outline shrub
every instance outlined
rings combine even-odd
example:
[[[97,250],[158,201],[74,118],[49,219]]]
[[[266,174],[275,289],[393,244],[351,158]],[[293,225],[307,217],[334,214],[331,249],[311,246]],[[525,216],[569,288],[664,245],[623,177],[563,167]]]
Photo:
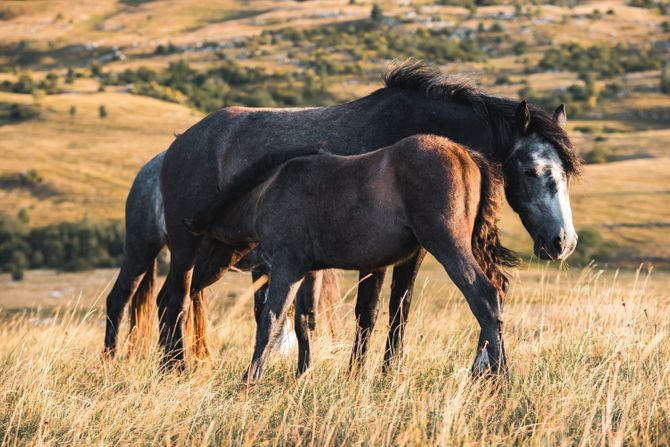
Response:
[[[580,73],[597,73],[602,76],[609,77],[623,74],[627,72],[641,71],[660,68],[661,56],[657,50],[653,50],[619,44],[614,46],[596,45],[585,47],[575,43],[566,43],[557,48],[551,48],[544,55],[538,65],[540,69],[563,70],[574,71]]]
[[[381,22],[384,18],[382,9],[379,5],[375,3],[372,7],[370,15],[370,19],[375,22]]]
[[[604,240],[602,236],[598,230],[594,228],[586,228],[578,232],[578,243],[576,249],[569,259],[580,265],[585,265],[592,261],[597,261],[604,262],[613,261],[619,259],[623,256],[623,252],[615,242]]]
[[[595,145],[590,151],[586,152],[583,156],[584,162],[587,164],[600,164],[610,162],[612,157],[611,150],[605,147],[600,145]]]
[[[41,113],[38,107],[31,105],[14,103],[10,106],[9,119],[17,121],[22,121],[37,118],[39,117]]]
[[[663,68],[662,73],[661,71],[660,88],[661,92],[666,94],[670,94],[670,64],[666,63]]]
[[[100,105],[99,108],[99,114],[100,118],[106,118],[108,115],[106,108],[104,105]]]
[[[20,219],[0,218],[0,271],[13,273],[29,268],[51,268],[68,271],[117,266],[122,256],[124,239],[123,228],[121,222],[95,223],[86,221],[74,223],[65,223],[30,229]]]
[[[24,278],[24,271],[22,268],[14,266],[11,270],[11,277],[13,281],[22,281]]]
[[[527,52],[528,46],[527,42],[523,41],[518,41],[513,44],[513,45],[512,49],[515,55],[519,56],[524,54]]]
[[[19,93],[32,94],[35,89],[35,83],[32,77],[29,73],[22,73],[19,77],[17,81],[14,85],[13,90],[15,93]]]
[[[29,188],[33,188],[39,186],[43,181],[43,177],[36,169],[32,169],[27,171],[20,174],[20,180],[22,185]]]

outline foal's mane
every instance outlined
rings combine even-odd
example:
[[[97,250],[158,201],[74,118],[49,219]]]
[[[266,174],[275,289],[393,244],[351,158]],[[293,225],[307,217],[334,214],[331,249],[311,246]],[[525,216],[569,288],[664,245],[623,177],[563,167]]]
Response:
[[[514,117],[519,101],[509,98],[492,95],[477,87],[471,80],[461,76],[447,74],[435,66],[419,61],[410,60],[389,64],[383,76],[385,88],[397,88],[418,91],[428,97],[470,106],[483,122],[489,124],[486,129],[495,146],[495,158],[501,162],[506,159],[513,144],[515,136]],[[530,115],[529,133],[537,133],[554,146],[564,165],[567,174],[579,174],[581,170],[581,162],[566,131],[556,121],[552,115],[535,106],[529,105]]]

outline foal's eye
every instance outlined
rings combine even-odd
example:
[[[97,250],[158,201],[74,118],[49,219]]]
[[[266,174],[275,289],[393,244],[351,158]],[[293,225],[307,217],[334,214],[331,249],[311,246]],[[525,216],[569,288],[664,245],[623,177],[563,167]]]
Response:
[[[531,169],[526,169],[524,172],[524,174],[528,177],[530,177],[534,178],[538,177],[538,175],[536,171]]]

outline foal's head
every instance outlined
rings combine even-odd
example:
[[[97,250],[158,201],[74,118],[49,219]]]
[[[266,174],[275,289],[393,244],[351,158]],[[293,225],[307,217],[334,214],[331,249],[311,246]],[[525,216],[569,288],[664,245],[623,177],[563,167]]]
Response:
[[[577,242],[577,236],[573,223],[568,190],[570,177],[579,171],[579,160],[572,148],[565,130],[566,115],[564,105],[559,106],[552,116],[534,108],[530,109],[524,100],[516,109],[515,118],[515,130],[517,134],[514,145],[504,163],[506,197],[512,208],[519,214],[524,225],[534,240],[534,252],[540,259],[559,260],[566,259],[575,249]]]

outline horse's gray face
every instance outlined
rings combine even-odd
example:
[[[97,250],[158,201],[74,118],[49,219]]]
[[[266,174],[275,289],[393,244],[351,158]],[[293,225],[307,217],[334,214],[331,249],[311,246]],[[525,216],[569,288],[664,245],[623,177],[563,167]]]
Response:
[[[505,188],[507,200],[520,217],[525,227],[533,238],[535,255],[542,259],[555,260],[565,260],[574,250],[577,243],[577,236],[573,223],[569,197],[569,179],[556,149],[548,142],[536,134],[520,135],[509,158],[505,163]],[[556,110],[563,113],[562,122],[565,120],[563,107]]]

